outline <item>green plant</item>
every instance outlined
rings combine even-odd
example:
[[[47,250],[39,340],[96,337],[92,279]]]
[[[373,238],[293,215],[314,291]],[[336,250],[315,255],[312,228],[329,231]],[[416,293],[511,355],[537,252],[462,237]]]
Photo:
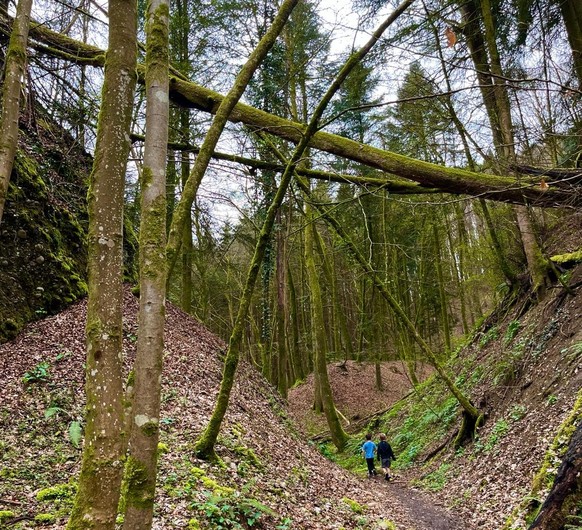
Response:
[[[41,525],[47,524],[46,525],[55,523],[57,518],[54,514],[47,513],[43,513],[41,514],[37,514],[34,518],[35,522],[36,522]]]
[[[443,463],[440,467],[431,473],[425,476],[420,482],[424,487],[432,491],[440,491],[445,485],[448,479],[448,473],[452,465],[448,463]]]
[[[265,505],[254,499],[245,497],[238,492],[226,496],[216,495],[207,491],[202,493],[205,498],[204,502],[194,501],[191,506],[210,523],[212,528],[217,530],[228,529],[240,529],[251,528],[259,523],[259,520],[266,515],[275,517],[276,513],[271,509]]]
[[[353,512],[357,514],[361,514],[365,512],[365,507],[358,503],[358,502],[347,497],[345,497],[341,500],[350,507]]]
[[[552,394],[548,396],[546,400],[546,404],[549,406],[554,405],[558,400],[557,396],[553,394]]]
[[[382,530],[397,530],[397,528],[395,524],[391,521],[387,520],[382,520],[377,523],[378,528]]]
[[[288,530],[290,529],[292,524],[292,520],[290,518],[286,518],[282,520],[281,523],[276,526],[276,530]]]
[[[509,412],[509,417],[514,421],[518,421],[522,419],[525,415],[527,411],[527,408],[523,405],[517,404],[512,407],[512,408]]]
[[[499,336],[499,332],[498,328],[495,326],[491,328],[485,333],[483,334],[482,335],[479,341],[479,345],[482,349],[485,346],[490,342],[497,339]]]
[[[488,453],[493,449],[502,438],[506,435],[509,430],[509,426],[506,420],[503,419],[496,422],[491,431],[488,437],[486,442],[483,446],[483,450]]]
[[[63,484],[59,484],[41,490],[37,492],[36,497],[37,501],[44,501],[58,499],[72,499],[76,493],[77,487],[74,483],[65,483]]]
[[[81,423],[76,420],[71,420],[68,429],[69,439],[74,446],[78,448],[82,439],[82,430]],[[47,419],[60,413],[61,413],[71,418],[71,416],[68,412],[63,409],[59,407],[54,406],[49,408],[45,412],[45,418]]]
[[[55,361],[58,362],[62,361],[67,359],[73,355],[71,351],[64,351],[66,352],[61,352],[56,356]]]
[[[519,331],[520,329],[520,322],[516,320],[514,320],[508,324],[504,338],[504,342],[505,344],[509,344],[515,337]]]
[[[44,361],[39,363],[34,367],[30,370],[24,373],[22,380],[25,384],[29,384],[39,382],[46,382],[50,377],[50,366],[48,362]]]
[[[562,349],[560,353],[569,361],[573,361],[579,357],[582,353],[582,341],[580,341],[566,348]]]

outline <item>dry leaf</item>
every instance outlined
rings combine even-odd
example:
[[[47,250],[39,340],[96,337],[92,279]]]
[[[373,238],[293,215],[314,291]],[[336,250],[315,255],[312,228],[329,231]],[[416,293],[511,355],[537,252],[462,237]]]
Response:
[[[454,47],[457,41],[456,35],[452,28],[448,26],[445,30],[445,35],[447,39],[447,43],[448,47]]]
[[[540,188],[545,191],[545,190],[549,189],[549,185],[546,182],[544,178],[542,178],[540,184]]]

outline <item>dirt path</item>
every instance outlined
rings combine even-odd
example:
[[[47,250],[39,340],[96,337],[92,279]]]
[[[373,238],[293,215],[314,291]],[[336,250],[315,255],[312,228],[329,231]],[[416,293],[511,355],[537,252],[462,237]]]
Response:
[[[373,480],[365,479],[367,488],[374,488],[377,492],[379,498],[386,496],[399,506],[401,510],[414,525],[414,530],[470,530],[474,527],[466,520],[460,520],[458,516],[451,513],[441,504],[436,502],[430,495],[408,487],[403,479],[390,482],[385,482],[380,476]],[[407,526],[405,530],[413,530]],[[391,517],[388,512],[386,517]]]

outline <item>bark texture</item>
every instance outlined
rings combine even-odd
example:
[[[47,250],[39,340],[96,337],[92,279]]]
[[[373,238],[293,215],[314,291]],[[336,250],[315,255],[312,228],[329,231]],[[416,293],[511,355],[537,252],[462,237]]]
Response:
[[[71,530],[83,529],[114,530],[127,440],[123,432],[125,415],[122,378],[122,256],[123,210],[125,174],[130,145],[129,134],[136,78],[137,43],[136,30],[137,10],[135,0],[110,0],[109,51],[107,57],[93,169],[90,179],[88,198],[89,223],[88,244],[88,281],[89,289],[87,323],[87,397],[85,443],[77,496],[67,528]]]
[[[124,530],[144,530],[152,527],[157,464],[164,337],[166,282],[166,165],[169,115],[168,72],[169,62],[168,45],[169,6],[166,0],[151,0],[148,9],[146,53],[146,136],[141,186],[141,215],[139,244],[140,286],[139,328],[136,359],[134,367],[135,377],[134,397],[131,412],[131,425],[128,461],[126,467],[124,499],[125,505]]]
[[[18,141],[18,124],[20,112],[20,96],[25,74],[27,55],[27,44],[30,22],[30,14],[33,0],[19,0],[6,56],[2,96],[2,113],[0,119],[0,223],[1,223]]]
[[[533,530],[560,530],[567,527],[568,518],[576,513],[577,505],[582,498],[582,420],[578,425],[570,441],[568,450],[558,470],[552,489],[543,504],[537,517],[529,528]]]

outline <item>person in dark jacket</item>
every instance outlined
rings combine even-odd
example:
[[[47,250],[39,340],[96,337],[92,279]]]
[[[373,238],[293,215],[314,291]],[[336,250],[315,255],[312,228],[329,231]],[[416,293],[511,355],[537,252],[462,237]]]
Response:
[[[390,445],[386,440],[386,435],[382,433],[380,435],[380,441],[377,448],[377,457],[381,464],[382,471],[385,476],[385,480],[387,481],[391,480],[390,468],[392,460],[395,460],[396,458],[392,449]]]

